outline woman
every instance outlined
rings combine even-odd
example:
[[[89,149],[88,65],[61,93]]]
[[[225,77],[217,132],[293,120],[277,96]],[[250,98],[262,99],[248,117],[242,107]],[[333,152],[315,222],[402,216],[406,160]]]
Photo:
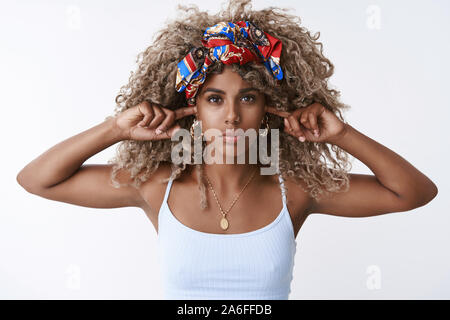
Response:
[[[297,234],[310,213],[319,213],[351,217],[365,217],[414,209],[431,201],[438,192],[434,183],[399,155],[366,136],[344,121],[341,111],[349,107],[339,101],[339,92],[328,87],[328,79],[333,73],[333,64],[323,56],[320,42],[296,21],[297,17],[272,9],[252,11],[247,1],[231,1],[228,8],[213,16],[194,7],[180,7],[187,13],[160,31],[153,44],[138,56],[139,67],[116,98],[116,114],[98,125],[56,145],[28,164],[18,175],[17,180],[28,191],[46,198],[95,208],[140,207],[157,229],[167,299],[287,299],[290,292]],[[276,174],[263,174],[264,162],[259,151],[257,162],[249,162],[252,147],[262,150],[261,139],[246,143],[243,149],[238,147],[242,132],[253,130],[277,148]],[[120,141],[117,156],[107,165],[83,165],[84,160]],[[179,145],[178,134],[184,130],[193,133],[193,138],[183,151],[189,150],[187,161],[174,162]],[[373,175],[349,174],[348,153],[372,169]],[[200,163],[192,161],[195,157],[195,145],[199,139],[203,157]],[[208,141],[207,133],[215,129],[220,134]],[[210,154],[202,152],[211,146],[216,146]],[[243,155],[245,162],[232,161]]]

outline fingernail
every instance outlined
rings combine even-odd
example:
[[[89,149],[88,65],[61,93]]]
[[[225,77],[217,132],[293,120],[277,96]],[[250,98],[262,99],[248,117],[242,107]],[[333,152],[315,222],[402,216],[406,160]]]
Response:
[[[317,137],[319,137],[319,130],[315,129],[317,130],[314,130],[314,135]]]
[[[158,135],[162,133],[162,130],[159,128],[158,127],[155,131],[157,135],[158,133]]]
[[[299,141],[304,142],[306,140],[305,137],[301,136],[298,138]]]

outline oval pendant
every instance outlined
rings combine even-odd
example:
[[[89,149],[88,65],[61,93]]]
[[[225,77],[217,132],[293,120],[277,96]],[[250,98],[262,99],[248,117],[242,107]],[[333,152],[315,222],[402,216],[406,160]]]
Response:
[[[228,220],[224,217],[223,217],[220,222],[220,225],[223,230],[227,230],[229,226]]]

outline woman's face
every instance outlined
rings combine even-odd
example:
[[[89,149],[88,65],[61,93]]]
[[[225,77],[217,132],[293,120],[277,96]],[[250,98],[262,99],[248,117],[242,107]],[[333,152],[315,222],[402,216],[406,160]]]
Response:
[[[265,98],[263,93],[259,92],[256,88],[252,88],[250,84],[242,79],[240,75],[232,70],[231,65],[225,65],[221,74],[209,74],[206,80],[201,87],[196,97],[197,119],[201,121],[202,127],[202,132],[213,128],[225,133],[226,129],[241,129],[245,132],[249,129],[254,129],[257,137],[261,123],[266,111]],[[220,137],[223,143],[223,151],[227,157],[227,151],[234,149],[234,156],[238,155],[237,143],[224,137]],[[248,150],[250,141],[246,141],[245,147],[244,153]]]

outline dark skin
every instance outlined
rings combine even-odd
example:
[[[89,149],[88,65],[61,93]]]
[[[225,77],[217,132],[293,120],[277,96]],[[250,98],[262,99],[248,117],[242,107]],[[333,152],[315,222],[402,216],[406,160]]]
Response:
[[[375,175],[355,174],[350,174],[350,189],[344,193],[337,193],[332,196],[318,200],[314,200],[309,210],[315,213],[322,213],[351,216],[368,216],[385,213],[410,210],[426,204],[437,195],[437,188],[435,184],[407,161],[393,151],[361,133],[349,125],[344,123],[333,113],[319,103],[314,103],[306,107],[290,112],[279,111],[273,107],[265,105],[263,110],[284,118],[285,124],[285,131],[300,140],[334,144],[346,151],[369,167]],[[219,76],[222,78],[229,77],[235,83],[241,81],[230,72]],[[259,124],[262,118],[256,114],[254,123]],[[221,87],[227,87],[227,82],[220,82]],[[229,175],[234,173],[231,169]],[[198,109],[204,107],[198,105]],[[202,110],[198,112],[200,116]],[[256,128],[255,124],[250,124]],[[203,86],[207,87],[208,83]]]
[[[284,131],[299,139],[301,143],[305,141],[328,143],[337,145],[367,165],[375,175],[357,174],[349,174],[350,188],[346,193],[337,193],[318,199],[311,198],[293,181],[289,180],[285,182],[288,188],[288,207],[294,227],[296,237],[307,216],[312,213],[319,213],[350,217],[366,217],[394,212],[407,211],[425,205],[437,195],[437,188],[434,183],[399,155],[339,120],[336,115],[317,102],[307,107],[290,112],[279,111],[270,106],[260,105],[265,111],[284,118],[285,124]],[[169,200],[169,205],[177,219],[192,229],[213,233],[240,233],[258,229],[274,220],[280,207],[276,176],[258,176],[259,182],[249,185],[244,202],[237,202],[229,217],[235,220],[230,229],[224,232],[218,228],[219,211],[208,189],[207,195],[210,206],[199,221],[198,193],[195,187],[198,182],[193,170],[189,170],[184,178],[174,182]],[[248,177],[249,169],[243,169],[241,173],[230,166],[222,169],[230,171],[214,175],[214,167],[206,166],[211,169],[207,173],[215,177],[215,188],[220,190],[224,186],[220,194],[222,203],[229,204],[245,182],[243,178],[237,180],[236,187],[229,187],[231,183],[221,182],[221,177],[232,175]],[[227,84],[232,83],[238,86],[238,77],[227,79],[235,75],[227,71],[213,80],[220,83],[204,83],[205,88],[211,84],[224,90],[227,95],[219,95],[220,103],[224,108],[229,91],[234,92]],[[201,117],[210,106],[204,105],[197,105],[196,116],[206,122],[206,128],[220,125],[222,118],[211,121],[212,116]],[[250,123],[239,126],[244,128],[255,127],[260,123],[263,113],[252,112],[248,115]],[[258,197],[258,193],[265,193],[271,201],[263,201]],[[249,219],[244,219],[232,212],[246,212]],[[233,118],[234,114],[230,106],[227,116]],[[184,205],[187,201],[191,203],[190,210]],[[237,93],[235,97],[231,94],[230,99],[241,98]],[[255,209],[255,204],[261,204],[261,208]],[[202,101],[202,91],[197,100]],[[250,86],[242,82],[241,87]],[[260,212],[253,216],[252,212]],[[247,106],[241,109],[248,110]]]
[[[425,205],[436,196],[438,191],[436,185],[428,178],[398,154],[363,134],[351,126],[342,122],[331,112],[319,103],[314,103],[307,107],[296,110],[292,113],[279,111],[270,107],[268,111],[284,118],[287,129],[290,134],[302,140],[302,137],[309,141],[335,144],[365,164],[375,175],[355,174],[350,174],[350,189],[344,193],[337,193],[329,197],[314,201],[310,209],[312,213],[324,213],[336,215],[355,217],[364,217],[382,214],[391,212],[406,211]]]
[[[435,197],[438,190],[432,181],[399,155],[341,121],[330,111],[318,103],[290,112],[279,111],[265,103],[260,92],[238,93],[251,86],[227,68],[222,74],[211,76],[203,86],[211,85],[224,91],[220,99],[210,99],[209,95],[194,108],[181,108],[175,111],[144,102],[127,110],[120,115],[61,142],[48,150],[27,165],[17,176],[17,181],[29,192],[49,199],[92,208],[113,208],[131,206],[142,208],[157,229],[157,218],[167,184],[160,184],[159,179],[169,177],[171,168],[169,163],[162,163],[156,172],[138,189],[131,187],[113,188],[108,181],[112,165],[82,165],[85,160],[104,149],[124,139],[141,140],[169,139],[179,126],[176,121],[182,117],[194,114],[204,119],[206,127],[224,129],[224,123],[242,117],[238,127],[258,129],[266,111],[286,120],[284,131],[295,137],[317,142],[335,144],[365,164],[374,174],[349,174],[350,188],[346,193],[337,193],[314,200],[293,181],[286,179],[288,207],[296,236],[308,215],[312,213],[319,213],[350,217],[366,217],[395,212],[407,211],[424,205]],[[209,207],[202,211],[199,206],[198,180],[191,165],[173,184],[168,203],[175,216],[185,225],[199,231],[214,233],[243,233],[261,228],[273,221],[281,210],[281,195],[277,175],[267,176],[257,175],[230,212],[230,228],[224,231],[219,228],[220,213],[211,192],[207,191]],[[222,204],[226,209],[247,180],[252,164],[231,167],[207,165],[207,174],[211,177]],[[118,179],[121,183],[132,183],[129,171],[119,170]],[[246,97],[252,93],[256,96],[256,100]]]

